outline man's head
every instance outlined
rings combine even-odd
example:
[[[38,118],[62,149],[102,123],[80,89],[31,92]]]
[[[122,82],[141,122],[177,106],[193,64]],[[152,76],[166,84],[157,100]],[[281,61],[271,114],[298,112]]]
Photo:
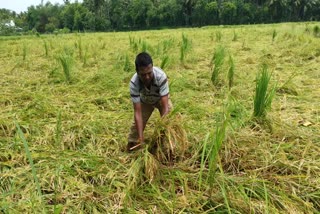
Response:
[[[144,85],[148,87],[151,83],[153,79],[153,62],[151,57],[148,53],[144,52],[142,52],[136,56],[135,64],[136,68],[136,71],[140,79],[143,83]]]

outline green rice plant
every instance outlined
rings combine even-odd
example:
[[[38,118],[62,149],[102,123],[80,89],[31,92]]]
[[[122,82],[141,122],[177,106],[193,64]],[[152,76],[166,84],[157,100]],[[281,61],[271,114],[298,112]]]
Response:
[[[224,178],[220,180],[223,182],[217,182],[220,188],[224,201],[225,206],[227,207],[228,213],[229,214],[233,213],[231,211],[230,203],[227,195],[227,191],[225,179],[225,175],[222,167],[221,161],[220,160],[218,166],[222,177]]]
[[[215,50],[214,54],[211,61],[211,64],[215,65],[214,66],[212,69],[211,81],[215,87],[216,86],[217,86],[219,82],[219,74],[221,73],[225,55],[225,48],[222,46],[218,46]]]
[[[63,71],[63,73],[65,77],[65,79],[67,83],[71,83],[71,78],[72,66],[73,60],[71,56],[66,54],[61,54],[58,58],[58,59],[61,64]]]
[[[277,32],[274,28],[272,36],[272,44],[274,42],[277,35]]]
[[[272,100],[274,95],[275,87],[268,91],[268,88],[271,76],[268,71],[268,67],[266,63],[262,66],[262,70],[258,73],[256,80],[256,85],[254,101],[254,108],[253,117],[256,118],[260,118],[262,119],[266,117],[267,109],[271,107]]]
[[[174,41],[171,37],[170,39],[164,40],[162,43],[163,48],[162,49],[163,53],[167,53],[169,49],[170,50],[172,48]]]
[[[48,55],[49,49],[48,51],[49,48],[47,43],[46,40],[43,40],[44,44],[45,52],[45,56],[49,56]]]
[[[61,143],[62,138],[61,137],[62,130],[61,117],[61,111],[59,111],[58,114],[56,126],[55,137],[55,142],[57,149],[58,147]]]
[[[82,59],[83,53],[82,41],[81,36],[79,36],[78,43],[78,50],[79,58]]]
[[[222,34],[221,31],[216,31],[215,36],[216,42],[220,42],[222,38]]]
[[[23,61],[25,61],[27,56],[27,52],[28,50],[27,45],[25,42],[23,45],[23,48],[22,52],[23,50],[22,56],[23,54]]]
[[[180,48],[180,61],[183,62],[184,62],[186,55],[191,49],[192,48],[191,43],[191,42],[185,34],[182,34],[182,40]]]
[[[123,67],[123,69],[125,72],[129,72],[131,69],[131,65],[130,60],[128,54],[126,54],[124,58]]]
[[[264,181],[263,182],[264,192],[265,200],[265,204],[266,208],[265,213],[268,213],[266,214],[270,213],[269,210],[269,199],[268,190],[266,185]]]
[[[129,36],[129,44],[131,49],[135,52],[139,51],[138,50],[138,43],[134,37]]]
[[[202,149],[200,161],[200,169],[198,183],[199,188],[200,188],[202,187],[204,171],[208,166],[208,175],[206,178],[206,184],[207,184],[211,187],[213,187],[215,180],[215,175],[217,168],[217,163],[219,156],[219,152],[222,146],[223,142],[225,138],[226,130],[228,122],[228,113],[223,113],[223,118],[220,124],[218,121],[216,124],[216,129],[214,133],[212,135],[211,133],[206,135],[204,142],[202,146]]]
[[[234,82],[234,73],[235,67],[233,58],[230,54],[229,59],[229,66],[228,75],[228,79],[229,91],[232,87]]]
[[[216,128],[213,139],[210,146],[208,153],[208,175],[207,182],[211,188],[214,184],[215,179],[215,175],[217,168],[217,163],[220,149],[221,149],[223,141],[224,141],[226,132],[227,124],[227,118],[225,114],[224,119],[221,123],[220,125],[219,122],[216,126]]]
[[[320,27],[317,25],[313,27],[313,33],[314,37],[320,37]]]
[[[236,31],[234,29],[233,33],[233,37],[232,41],[237,41],[238,39],[238,35]]]
[[[37,188],[38,196],[42,196],[40,186],[36,171],[33,160],[28,144],[20,127],[18,123],[16,122],[15,121],[15,125],[18,131],[18,134],[23,143],[25,150],[26,155],[28,159],[31,169],[32,169],[32,173],[35,184]]]
[[[86,47],[85,50],[82,60],[83,62],[83,66],[87,66],[88,62],[88,57],[89,59],[88,52],[88,47]]]
[[[147,52],[149,48],[149,46],[146,41],[143,40],[141,46],[141,51],[143,52]]]
[[[169,64],[169,57],[170,56],[166,55],[162,57],[160,67],[161,69],[165,69]]]

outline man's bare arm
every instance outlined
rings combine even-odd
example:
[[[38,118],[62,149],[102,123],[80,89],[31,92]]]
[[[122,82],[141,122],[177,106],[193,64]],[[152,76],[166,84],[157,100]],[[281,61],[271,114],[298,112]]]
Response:
[[[142,110],[141,103],[133,103],[134,107],[134,116],[136,128],[138,133],[138,138],[139,136],[138,141],[141,141],[137,143],[142,143],[144,142],[143,129],[142,112]]]
[[[169,99],[167,94],[166,96],[162,96],[160,100],[161,105],[161,109],[160,111],[161,117],[163,117],[168,114],[170,109],[169,108]]]

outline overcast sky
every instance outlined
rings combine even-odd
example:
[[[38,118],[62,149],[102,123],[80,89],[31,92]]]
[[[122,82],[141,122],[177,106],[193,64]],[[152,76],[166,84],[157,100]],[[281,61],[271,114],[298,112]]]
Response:
[[[23,11],[27,11],[27,8],[32,5],[36,6],[37,5],[41,4],[41,0],[0,0],[0,8],[3,8],[15,11],[18,13],[22,12]],[[44,5],[48,1],[54,4],[56,3],[63,4],[63,0],[43,0]],[[75,0],[73,0],[69,2],[75,2]],[[78,0],[78,2],[82,2],[82,0]]]

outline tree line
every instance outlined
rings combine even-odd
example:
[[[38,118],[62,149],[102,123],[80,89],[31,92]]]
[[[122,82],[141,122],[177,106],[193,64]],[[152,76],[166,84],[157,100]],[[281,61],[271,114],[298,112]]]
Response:
[[[68,0],[64,0],[64,4],[52,4],[48,2],[44,4],[32,5],[28,8],[26,12],[17,13],[6,9],[0,9],[0,31],[5,29],[12,30],[6,23],[10,20],[14,20],[16,28],[24,32],[33,31],[41,33],[51,33],[59,31],[73,32],[90,31],[94,32],[99,31],[129,30],[189,26],[194,27],[208,25],[225,25],[269,23],[285,22],[308,21],[316,21],[320,20],[320,0],[83,0],[83,2],[77,2],[72,3]]]

